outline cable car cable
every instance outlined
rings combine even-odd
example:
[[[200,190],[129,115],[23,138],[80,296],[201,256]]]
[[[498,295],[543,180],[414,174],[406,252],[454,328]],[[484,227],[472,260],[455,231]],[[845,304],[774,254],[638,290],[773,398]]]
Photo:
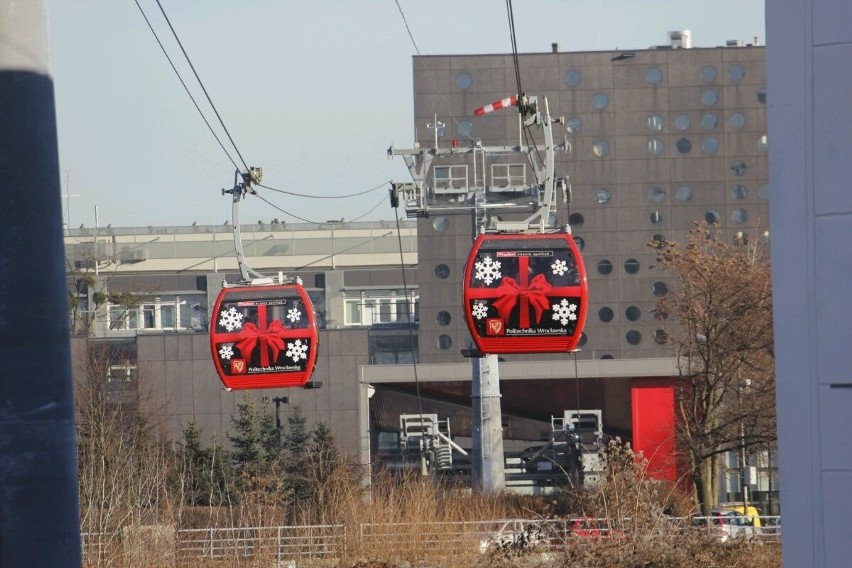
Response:
[[[156,0],[162,14],[193,73],[209,103],[244,167],[247,173],[251,170],[243,157],[225,124],[195,68],[176,32],[161,3],[160,0]]]
[[[198,103],[190,91],[187,85],[170,56],[165,48],[156,31],[145,13],[138,0],[134,0],[149,29],[150,30],[184,89],[201,117],[215,139],[235,168],[238,168],[238,165],[226,148],[201,109]]]
[[[328,195],[322,196],[298,193],[280,189],[262,184],[255,184],[256,186],[276,192],[292,196],[326,200],[327,199],[341,199],[354,197],[364,195],[385,187],[388,183],[392,183],[392,180],[388,180],[377,186],[367,190],[345,195]]]

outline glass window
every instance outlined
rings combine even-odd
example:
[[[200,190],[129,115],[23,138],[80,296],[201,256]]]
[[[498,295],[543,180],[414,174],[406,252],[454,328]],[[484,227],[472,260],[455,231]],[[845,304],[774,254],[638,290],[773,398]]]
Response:
[[[763,87],[757,90],[757,97],[758,101],[762,104],[766,104],[767,98],[767,92],[765,87]]]
[[[739,65],[732,65],[729,70],[729,76],[733,82],[739,82],[743,79],[745,75],[745,71],[743,67]]]
[[[579,250],[581,251],[583,250],[585,246],[585,242],[583,238],[578,236],[573,236],[573,240],[574,240]]]
[[[710,137],[703,140],[702,145],[702,150],[706,153],[716,153],[719,148],[719,144],[717,138]]]
[[[684,202],[691,200],[693,193],[692,189],[688,186],[680,186],[676,191],[676,196],[677,200]]]
[[[362,321],[362,308],[361,301],[358,299],[347,300],[345,302],[345,323],[348,325],[360,325]]]
[[[708,224],[712,225],[716,225],[720,223],[721,218],[720,213],[714,209],[710,209],[705,212],[705,220]]]
[[[769,184],[762,184],[759,189],[758,194],[761,198],[768,200],[770,192],[770,188]]]
[[[660,225],[664,223],[664,215],[658,210],[656,210],[651,213],[650,218],[650,222],[654,225]]]
[[[582,127],[582,120],[578,117],[569,117],[566,122],[567,129],[570,134],[580,134]]]
[[[746,174],[748,169],[746,164],[744,161],[738,160],[731,165],[731,169],[735,176],[742,176]]]
[[[691,144],[690,140],[685,138],[681,138],[676,142],[676,146],[679,153],[686,154],[690,152],[691,148]]]
[[[654,333],[654,340],[656,344],[661,345],[668,343],[668,335],[666,331],[662,329],[657,329]]]
[[[438,336],[437,342],[438,348],[442,350],[447,350],[451,348],[453,343],[452,337],[446,334],[442,334]]]
[[[717,128],[718,124],[718,119],[716,115],[711,113],[703,114],[702,121],[702,126],[704,129],[711,130]]]
[[[595,197],[597,204],[605,204],[609,202],[611,198],[611,194],[609,190],[605,188],[599,188],[596,192]]]
[[[647,82],[653,85],[659,84],[662,80],[662,71],[656,67],[652,67],[647,70],[646,74],[646,78]]]
[[[463,72],[456,76],[456,83],[457,87],[463,90],[469,89],[472,85],[472,78],[470,74],[466,72]]]
[[[592,99],[592,103],[594,107],[598,110],[604,110],[608,105],[609,100],[608,95],[602,92],[598,92],[593,95]]]
[[[570,70],[565,73],[564,80],[565,84],[572,87],[578,86],[581,82],[581,73],[576,70]]]
[[[598,314],[600,321],[605,322],[609,322],[614,318],[614,313],[612,309],[608,307],[604,307],[599,310]]]
[[[732,222],[739,224],[745,223],[748,219],[748,214],[746,210],[742,208],[737,208],[732,211],[730,217]]]
[[[701,99],[702,103],[706,106],[712,106],[716,104],[718,100],[718,96],[715,90],[709,89],[702,92]]]
[[[660,234],[654,234],[651,240],[657,243],[663,243],[667,240],[664,235]]]
[[[648,142],[648,150],[651,154],[656,155],[660,155],[664,149],[664,145],[661,139],[653,139]]]
[[[627,342],[631,345],[638,345],[641,341],[641,333],[636,330],[630,330],[626,335]]]
[[[452,320],[452,316],[449,312],[445,310],[440,310],[436,315],[436,322],[442,326],[446,326],[450,324]]]
[[[710,65],[706,65],[708,66],[703,67],[701,71],[701,76],[703,81],[708,82],[712,82],[716,80],[717,74],[716,68]]]
[[[612,271],[612,263],[608,260],[605,259],[598,262],[597,267],[598,272],[602,275],[609,275]]]
[[[742,200],[746,198],[747,194],[747,190],[746,186],[741,184],[737,184],[730,189],[730,193],[731,197],[735,200]]]
[[[769,147],[768,146],[768,139],[767,135],[761,135],[758,140],[758,145],[757,143],[758,149],[762,152],[768,152]]]
[[[588,339],[586,333],[584,332],[583,331],[577,345],[580,347],[582,347],[586,344]]]
[[[448,230],[449,226],[449,221],[447,217],[441,216],[433,218],[432,225],[435,230],[439,232],[444,232]]]
[[[436,266],[434,270],[437,277],[441,279],[445,279],[449,277],[451,270],[449,266],[445,263],[441,263]]]
[[[624,270],[629,274],[635,274],[639,271],[640,267],[640,263],[635,259],[628,259],[624,264]]]
[[[584,216],[580,213],[572,213],[569,217],[568,223],[573,227],[581,227],[584,223]]]
[[[656,281],[652,286],[652,291],[654,295],[658,297],[662,297],[666,295],[668,291],[667,285],[661,281]]]
[[[648,119],[648,126],[649,130],[656,132],[663,130],[663,118],[658,115],[651,115]]]
[[[736,129],[740,129],[744,127],[746,123],[745,116],[741,113],[736,112],[732,114],[729,119],[729,123],[732,128]]]
[[[603,360],[610,360],[614,359],[613,355],[609,354],[605,354],[601,356],[602,361]]]
[[[687,130],[690,126],[691,122],[689,116],[684,114],[681,114],[675,117],[674,123],[675,127],[679,130],[683,131]]]
[[[660,186],[656,186],[651,188],[649,195],[650,199],[655,203],[659,203],[665,200],[666,194],[664,190]]]
[[[635,306],[629,306],[625,311],[626,318],[630,321],[636,321],[640,319],[641,315],[641,311],[639,307]]]
[[[473,134],[473,123],[467,120],[459,122],[458,127],[458,131],[461,136],[467,137],[471,137]]]
[[[597,141],[593,146],[593,151],[596,156],[601,157],[608,155],[610,151],[610,144],[606,141]]]

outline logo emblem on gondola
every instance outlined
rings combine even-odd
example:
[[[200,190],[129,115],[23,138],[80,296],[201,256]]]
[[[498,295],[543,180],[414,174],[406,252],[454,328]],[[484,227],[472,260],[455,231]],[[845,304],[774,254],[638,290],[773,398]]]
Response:
[[[243,359],[234,359],[230,361],[231,374],[246,374],[247,368],[246,361]]]
[[[493,336],[500,336],[505,335],[505,329],[504,320],[499,318],[486,318],[486,324],[487,334]]]

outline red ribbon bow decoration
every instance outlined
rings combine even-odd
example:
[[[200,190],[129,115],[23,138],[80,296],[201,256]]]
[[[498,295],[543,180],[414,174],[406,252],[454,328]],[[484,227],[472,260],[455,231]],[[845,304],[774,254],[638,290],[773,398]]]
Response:
[[[269,366],[270,362],[269,351],[272,351],[272,362],[277,359],[280,351],[284,349],[284,338],[287,332],[279,320],[274,320],[263,330],[253,323],[246,322],[239,334],[239,340],[236,345],[242,355],[248,360],[258,343],[260,343],[260,364],[264,367]]]
[[[520,312],[519,327],[524,328],[530,328],[529,313],[529,307],[531,303],[536,315],[536,323],[540,322],[543,312],[551,307],[546,295],[553,289],[543,274],[537,274],[527,287],[523,287],[514,279],[507,276],[503,277],[501,285],[496,290],[501,294],[493,303],[502,319],[507,322],[515,305],[520,301]]]

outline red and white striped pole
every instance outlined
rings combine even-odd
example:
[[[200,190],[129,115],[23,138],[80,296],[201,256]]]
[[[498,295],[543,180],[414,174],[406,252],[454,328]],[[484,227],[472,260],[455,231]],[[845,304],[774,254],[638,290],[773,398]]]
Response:
[[[516,106],[517,102],[517,96],[510,96],[476,109],[474,112],[474,116],[479,116],[505,108],[512,106]]]

